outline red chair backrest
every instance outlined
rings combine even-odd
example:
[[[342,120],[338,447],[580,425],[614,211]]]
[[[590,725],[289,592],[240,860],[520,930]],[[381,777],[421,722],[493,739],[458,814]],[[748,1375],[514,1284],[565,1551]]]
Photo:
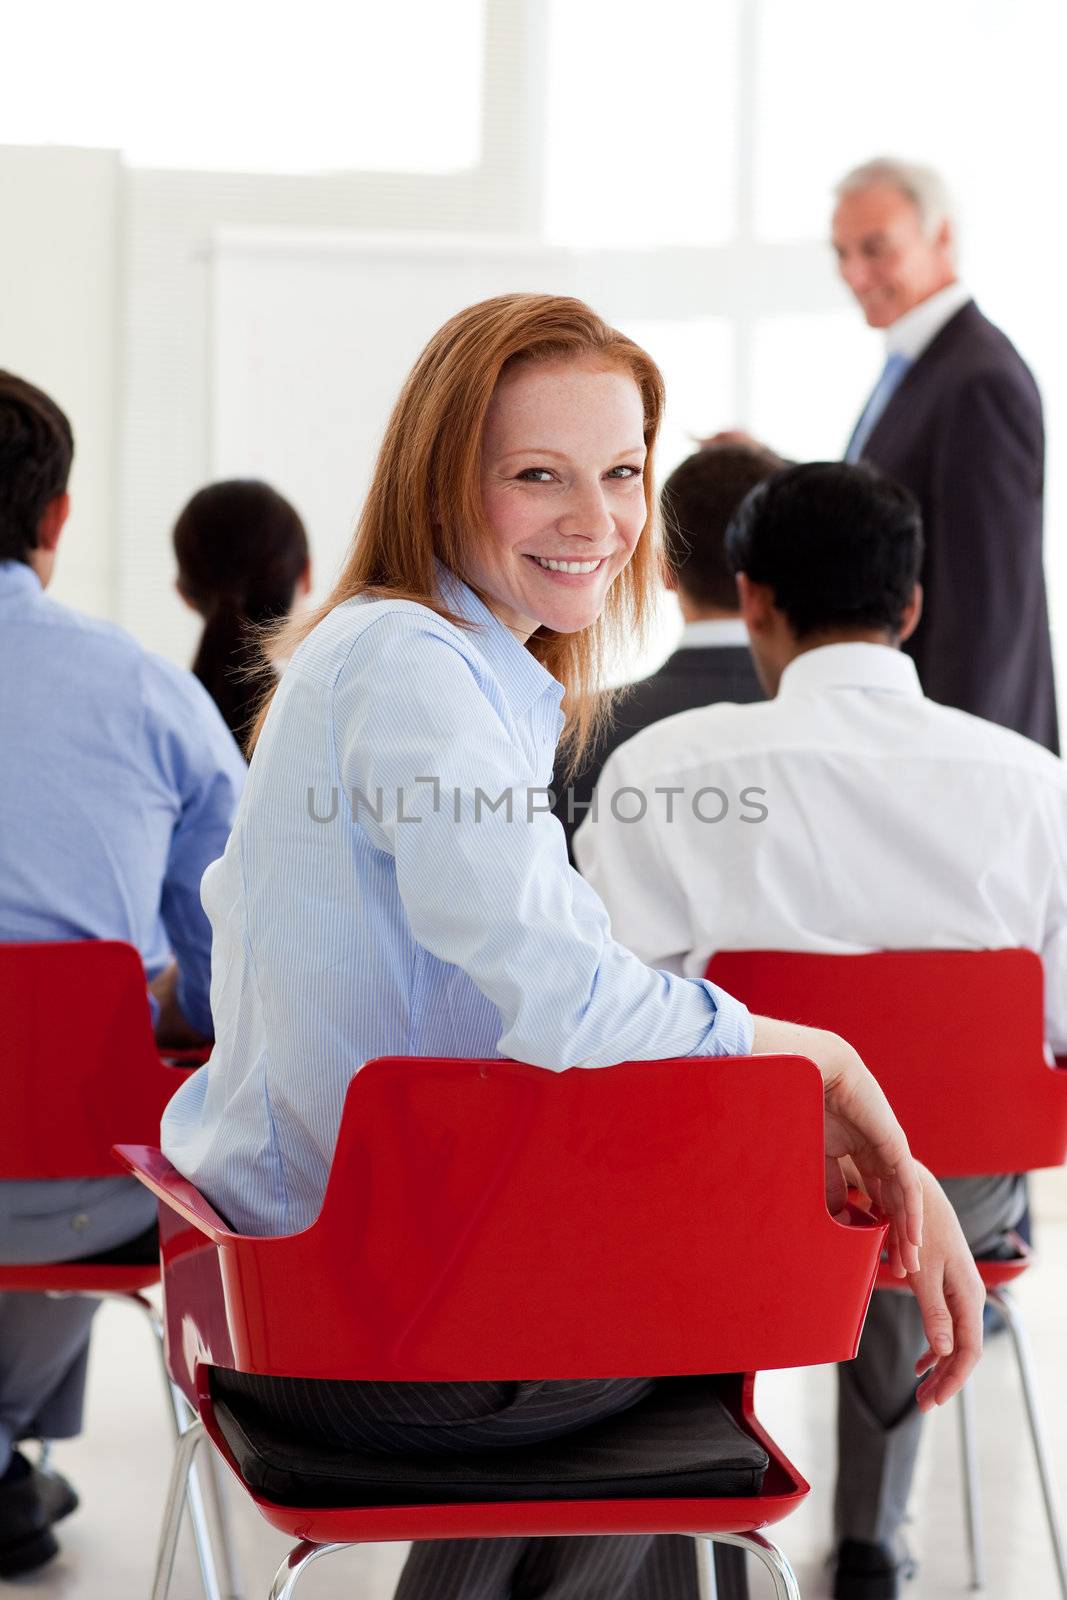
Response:
[[[116,1175],[119,1169],[111,1148],[118,1139],[158,1141],[161,1112],[184,1075],[160,1061],[153,1038],[144,970],[138,951],[126,943],[92,940],[0,945],[0,1179],[49,1179]]]
[[[318,1220],[300,1235],[260,1239],[234,1235],[156,1150],[119,1152],[159,1195],[171,1370],[188,1389],[198,1361],[256,1372],[372,1380],[538,1379],[738,1371],[848,1359],[856,1348],[885,1229],[858,1214],[851,1228],[832,1221],[825,1208],[821,1079],[812,1064],[797,1056],[648,1062],[558,1073],[511,1062],[391,1058],[368,1063],[350,1084],[327,1194]]]
[[[1049,1066],[1044,1056],[1043,975],[1039,956],[1023,950],[883,952],[847,956],[774,952],[730,952],[713,957],[707,975],[743,1000],[754,1012],[836,1031],[853,1045],[882,1084],[918,1158],[942,1177],[1029,1170],[1060,1165],[1067,1156],[1067,1072]]]

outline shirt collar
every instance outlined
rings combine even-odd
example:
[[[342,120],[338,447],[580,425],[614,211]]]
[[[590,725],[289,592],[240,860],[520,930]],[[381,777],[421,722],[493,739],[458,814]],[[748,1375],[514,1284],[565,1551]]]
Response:
[[[789,663],[782,673],[777,696],[833,689],[857,689],[893,692],[920,699],[922,691],[913,659],[894,647],[864,642],[833,643],[806,651]]]
[[[685,623],[677,649],[700,648],[720,648],[742,646],[747,648],[749,640],[746,627],[740,617],[703,619]]]
[[[441,597],[447,607],[466,622],[474,624],[468,635],[492,668],[513,708],[526,711],[542,696],[553,693],[557,706],[562,698],[564,688],[483,602],[468,585],[438,562],[437,575]]]
[[[918,358],[952,317],[973,298],[963,282],[956,281],[930,296],[903,314],[887,329],[886,340],[887,353],[903,355],[912,362]]]
[[[0,603],[10,602],[42,594],[41,582],[36,572],[28,564],[15,560],[0,561]]]

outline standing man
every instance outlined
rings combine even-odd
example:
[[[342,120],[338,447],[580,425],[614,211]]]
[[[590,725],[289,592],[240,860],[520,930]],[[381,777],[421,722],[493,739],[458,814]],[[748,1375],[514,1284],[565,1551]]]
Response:
[[[1042,551],[1044,444],[1041,399],[1029,369],[1004,334],[983,316],[957,273],[955,233],[947,191],[939,175],[925,166],[878,158],[849,172],[837,186],[831,236],[841,274],[871,326],[886,330],[887,361],[849,442],[846,461],[867,460],[912,490],[921,505],[926,538],[923,619],[905,648],[916,664],[924,691],[932,700],[985,717],[1058,751],[1057,719]]]

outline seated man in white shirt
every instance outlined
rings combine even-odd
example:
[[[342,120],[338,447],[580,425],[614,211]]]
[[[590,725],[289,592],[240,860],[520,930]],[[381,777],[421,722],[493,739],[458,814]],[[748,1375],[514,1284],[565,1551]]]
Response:
[[[913,496],[869,467],[832,463],[790,467],[751,492],[726,536],[756,668],[771,700],[749,705],[718,704],[676,715],[639,733],[611,755],[599,783],[596,820],[586,820],[574,840],[578,865],[608,906],[615,936],[650,964],[698,976],[716,950],[773,949],[852,953],[878,948],[1025,946],[1041,953],[1046,969],[1047,1036],[1056,1050],[1067,1048],[1067,771],[1055,756],[1014,732],[923,698],[913,661],[898,648],[920,618],[921,520]],[[839,1368],[839,1472],[835,1508],[838,1600],[892,1600],[906,1566],[899,1539],[919,1439],[920,1417],[912,1402],[922,1330],[910,1296],[877,1294],[857,1361]],[[1023,1207],[1022,1180],[1009,1176],[946,1181],[971,1246],[981,1254],[1015,1223]]]

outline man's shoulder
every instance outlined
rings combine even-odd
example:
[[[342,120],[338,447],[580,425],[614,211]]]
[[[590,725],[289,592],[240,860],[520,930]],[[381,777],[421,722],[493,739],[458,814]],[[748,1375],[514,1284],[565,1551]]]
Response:
[[[686,711],[705,708],[721,701],[747,702],[764,698],[749,653],[745,646],[731,647],[682,647],[675,651],[659,669],[630,686],[618,709],[617,724],[623,736]]]
[[[72,675],[95,682],[99,676],[104,696],[112,702],[141,701],[162,695],[175,700],[183,711],[199,705],[206,692],[190,672],[145,647],[131,632],[114,622],[81,612],[44,594],[33,614],[33,624],[62,640],[61,649],[53,650],[50,643],[48,653],[67,678]]]
[[[775,743],[782,729],[781,711],[778,703],[773,700],[749,703],[718,702],[689,709],[664,718],[642,729],[618,747],[616,753],[628,768],[672,773],[715,761],[727,760],[741,753]]]
[[[1006,333],[983,313],[971,300],[943,328],[925,353],[930,359],[926,362],[920,357],[916,374],[941,372],[957,385],[971,384],[980,380],[1019,388],[1036,394],[1036,384],[1029,367]]]
[[[927,738],[934,749],[947,763],[976,762],[987,768],[987,781],[991,783],[1019,781],[1042,783],[1067,795],[1067,763],[1030,738],[966,711],[925,700]]]
[[[117,623],[85,613],[55,599],[49,594],[41,593],[30,614],[33,627],[41,627],[66,635],[65,647],[83,651],[88,654],[133,658],[145,652],[143,648],[131,633]]]

